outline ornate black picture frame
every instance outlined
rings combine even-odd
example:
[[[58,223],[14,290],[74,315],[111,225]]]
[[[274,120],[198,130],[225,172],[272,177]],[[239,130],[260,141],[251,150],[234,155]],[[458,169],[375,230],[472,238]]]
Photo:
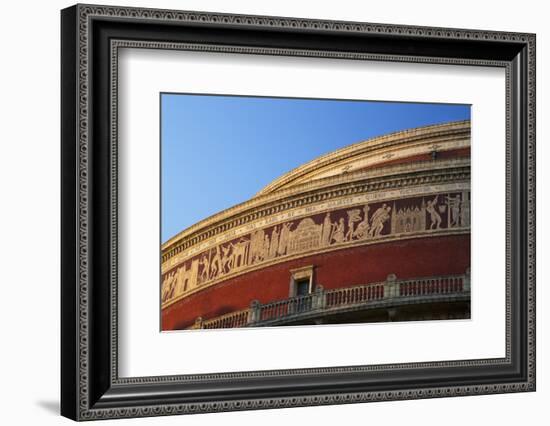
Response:
[[[84,420],[270,408],[514,392],[535,390],[535,35],[517,33],[346,22],[84,5],[76,5],[61,12],[62,86],[62,152],[62,267],[61,300],[62,339],[61,414],[75,420]],[[349,366],[328,366],[321,368],[172,376],[120,378],[118,374],[117,271],[117,53],[119,47],[174,49],[367,60],[463,65],[478,65],[504,68],[506,73],[506,234],[506,356],[502,358],[421,363]]]

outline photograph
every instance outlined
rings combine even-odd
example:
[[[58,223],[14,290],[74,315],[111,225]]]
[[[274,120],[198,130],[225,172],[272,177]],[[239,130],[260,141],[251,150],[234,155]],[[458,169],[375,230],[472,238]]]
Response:
[[[193,93],[160,93],[160,213],[160,270],[159,287],[161,331],[254,327],[303,326],[437,320],[470,320],[471,287],[479,284],[470,280],[471,250],[471,202],[470,189],[471,105],[377,100],[322,99]]]

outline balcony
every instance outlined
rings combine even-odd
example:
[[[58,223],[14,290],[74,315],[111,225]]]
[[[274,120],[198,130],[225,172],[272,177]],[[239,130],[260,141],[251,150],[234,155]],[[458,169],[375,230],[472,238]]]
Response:
[[[326,318],[356,318],[360,315],[383,312],[387,314],[386,321],[393,321],[396,310],[407,307],[443,305],[451,303],[470,304],[470,277],[468,273],[462,275],[453,275],[403,280],[397,280],[394,274],[389,275],[386,281],[382,282],[325,290],[321,286],[317,286],[314,292],[310,294],[262,304],[257,301],[252,301],[249,308],[206,320],[199,317],[190,329],[209,329],[309,324],[322,324]]]

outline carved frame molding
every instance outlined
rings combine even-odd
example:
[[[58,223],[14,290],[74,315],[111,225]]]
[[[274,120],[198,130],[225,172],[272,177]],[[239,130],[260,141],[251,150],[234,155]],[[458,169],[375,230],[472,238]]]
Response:
[[[535,390],[535,34],[393,25],[116,7],[77,5],[62,11],[62,367],[61,413],[69,418],[83,420],[240,410],[484,394]],[[108,92],[116,88],[116,81],[110,79],[109,46],[105,41],[117,34],[131,40],[136,47],[179,48],[189,40],[202,42],[201,50],[276,55],[294,55],[332,58],[492,66],[506,68],[507,141],[506,188],[507,200],[506,319],[506,358],[399,364],[177,376],[119,378],[117,365],[117,296],[116,285],[117,223],[112,221],[112,207],[117,201],[117,173],[108,141],[116,138],[116,130],[104,125],[117,117],[112,107]],[[215,28],[236,43],[219,47],[213,40],[208,28]],[[424,381],[421,386],[406,380],[407,372],[422,372]],[[303,34],[315,34],[320,43],[304,41]],[[257,389],[273,388],[268,396],[257,396]],[[268,47],[251,46],[263,41]],[[145,42],[145,34],[153,39]]]

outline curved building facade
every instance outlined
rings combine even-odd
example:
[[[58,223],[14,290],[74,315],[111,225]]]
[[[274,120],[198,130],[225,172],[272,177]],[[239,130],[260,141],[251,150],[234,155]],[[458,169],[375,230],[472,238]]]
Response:
[[[470,121],[463,121],[406,130],[354,144],[315,159],[278,178],[249,200],[201,221],[168,240],[162,247],[161,317],[163,330],[413,320],[470,318]]]

